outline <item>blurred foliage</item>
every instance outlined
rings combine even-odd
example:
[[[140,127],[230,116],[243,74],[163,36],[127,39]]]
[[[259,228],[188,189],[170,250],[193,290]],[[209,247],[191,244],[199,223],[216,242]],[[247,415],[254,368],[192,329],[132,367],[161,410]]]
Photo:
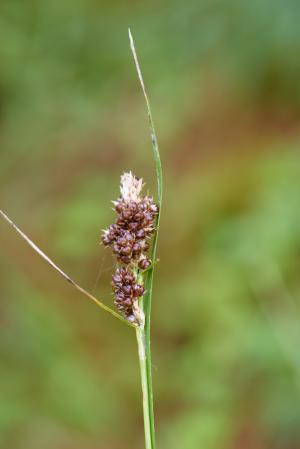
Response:
[[[300,89],[299,85],[300,5],[296,0],[255,1],[227,0],[151,3],[71,0],[46,2],[5,0],[0,4],[0,189],[1,207],[55,260],[80,283],[111,305],[110,278],[113,260],[99,244],[100,230],[112,220],[110,201],[118,195],[119,174],[128,169],[145,178],[150,191],[156,186],[145,110],[128,45],[127,26],[132,27],[149,91],[159,134],[166,177],[165,206],[163,210],[153,309],[153,355],[158,447],[177,449],[297,449],[300,444],[299,268],[300,262],[300,152]],[[120,449],[143,447],[139,376],[133,332],[103,313],[60,280],[3,222],[0,227],[1,356],[0,447],[12,449]]]

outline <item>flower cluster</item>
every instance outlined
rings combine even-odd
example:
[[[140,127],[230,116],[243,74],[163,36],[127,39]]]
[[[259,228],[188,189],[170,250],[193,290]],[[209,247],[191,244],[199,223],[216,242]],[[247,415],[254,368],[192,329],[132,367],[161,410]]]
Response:
[[[142,296],[144,292],[144,287],[137,283],[135,275],[129,270],[125,268],[118,268],[115,273],[112,277],[112,284],[115,295],[115,303],[119,311],[130,321],[135,321],[135,302],[138,298]]]
[[[138,270],[146,270],[152,264],[147,255],[149,248],[149,241],[155,230],[155,224],[158,213],[158,207],[150,196],[141,196],[143,185],[142,179],[137,179],[131,173],[124,173],[121,177],[121,194],[119,199],[113,202],[115,211],[117,215],[115,223],[110,225],[108,229],[103,232],[102,241],[105,246],[110,246],[119,263],[127,268],[118,268],[113,277],[112,283],[115,296],[115,302],[116,306],[125,317],[131,321],[137,318],[137,312],[138,298],[142,296],[144,292],[143,286],[137,283],[137,274]]]

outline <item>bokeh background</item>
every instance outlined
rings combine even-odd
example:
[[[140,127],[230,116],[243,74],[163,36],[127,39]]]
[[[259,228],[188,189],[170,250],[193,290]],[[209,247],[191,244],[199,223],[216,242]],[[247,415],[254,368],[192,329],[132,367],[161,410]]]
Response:
[[[208,0],[135,2],[131,1],[62,0],[40,1],[1,0],[0,8],[0,205],[27,233],[77,281],[111,306],[110,278],[114,264],[108,251],[99,245],[100,230],[114,219],[110,201],[118,196],[119,174],[130,169],[145,179],[151,192],[155,187],[155,176],[145,109],[128,44],[127,27],[131,25],[151,99],[162,155],[165,177],[165,197],[159,244],[160,261],[155,274],[152,347],[158,447],[162,449],[295,449],[300,447],[300,285],[299,276],[300,254],[300,2],[293,0]],[[4,449],[123,449],[144,447],[139,376],[134,334],[65,284],[3,221],[0,226],[0,447]]]

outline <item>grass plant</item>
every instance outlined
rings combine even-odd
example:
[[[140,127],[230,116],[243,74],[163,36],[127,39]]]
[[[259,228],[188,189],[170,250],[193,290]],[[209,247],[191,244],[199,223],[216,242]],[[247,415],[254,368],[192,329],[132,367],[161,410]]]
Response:
[[[37,254],[69,283],[75,288],[105,311],[125,324],[135,328],[137,342],[139,363],[140,367],[143,407],[145,442],[146,449],[155,449],[155,432],[153,402],[152,374],[151,355],[151,336],[150,332],[151,320],[151,306],[153,286],[153,277],[156,258],[157,242],[162,201],[162,169],[157,139],[149,101],[138,60],[132,35],[129,28],[129,35],[130,45],[139,79],[145,100],[149,122],[152,146],[156,169],[157,185],[157,191],[159,212],[156,218],[156,223],[151,253],[152,264],[148,269],[143,272],[145,278],[143,282],[145,286],[145,292],[139,301],[139,305],[144,315],[144,319],[137,323],[132,323],[123,316],[105,304],[77,283],[67,274],[48,256],[16,225],[4,211],[0,210],[0,215]]]

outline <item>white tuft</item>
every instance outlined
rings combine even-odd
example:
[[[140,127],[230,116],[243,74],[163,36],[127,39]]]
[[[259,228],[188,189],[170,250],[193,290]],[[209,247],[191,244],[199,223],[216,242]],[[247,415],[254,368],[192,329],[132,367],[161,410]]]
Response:
[[[139,179],[135,177],[131,172],[128,173],[124,173],[121,177],[121,181],[120,190],[122,199],[126,202],[135,201],[133,202],[138,202],[141,200],[140,196],[143,186],[143,179],[141,178]]]

